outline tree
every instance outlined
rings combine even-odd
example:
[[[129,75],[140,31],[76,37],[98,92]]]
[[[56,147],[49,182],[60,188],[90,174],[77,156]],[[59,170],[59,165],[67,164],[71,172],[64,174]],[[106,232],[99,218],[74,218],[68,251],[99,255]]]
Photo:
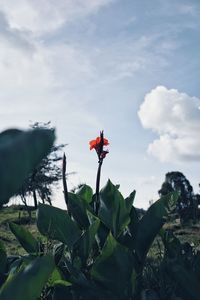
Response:
[[[198,202],[198,196],[200,195],[194,195],[193,188],[188,180],[183,173],[176,171],[172,172],[170,172],[165,175],[165,180],[161,187],[161,188],[158,192],[160,196],[166,195],[170,192],[174,191],[178,191],[180,194],[179,198],[177,203],[176,210],[180,217],[181,221],[185,222],[186,221],[190,219],[191,219],[195,220],[197,216]]]
[[[51,205],[52,201],[51,196],[52,198],[52,187],[56,185],[62,177],[62,171],[61,167],[59,167],[57,163],[62,160],[62,155],[58,154],[63,148],[67,144],[62,144],[58,145],[53,145],[48,156],[44,157],[40,164],[39,164],[27,178],[22,186],[16,195],[20,196],[22,201],[27,208],[27,196],[32,196],[34,201],[34,207],[37,208],[38,202],[38,195],[44,204],[46,202]],[[41,123],[37,122],[29,126],[33,129],[40,128],[54,130],[51,126],[51,122],[45,123]]]

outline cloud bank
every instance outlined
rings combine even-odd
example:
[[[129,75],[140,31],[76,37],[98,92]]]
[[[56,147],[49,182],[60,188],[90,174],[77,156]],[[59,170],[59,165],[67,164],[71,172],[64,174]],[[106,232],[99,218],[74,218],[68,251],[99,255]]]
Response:
[[[149,144],[147,149],[148,153],[159,159],[159,160],[163,162],[186,161],[200,161],[200,138],[199,134],[200,130],[200,98],[192,97],[175,89],[168,89],[163,86],[158,86],[146,95],[144,100],[139,109],[138,114],[140,120],[144,128],[150,129],[160,136]]]
[[[65,23],[73,21],[78,18],[87,16],[96,12],[102,7],[110,4],[113,0],[61,0],[57,1],[53,0],[20,0],[16,1],[8,0],[1,0],[1,9],[8,17],[9,22],[13,28],[20,30],[28,30],[35,34],[43,32],[50,32],[57,29]]]

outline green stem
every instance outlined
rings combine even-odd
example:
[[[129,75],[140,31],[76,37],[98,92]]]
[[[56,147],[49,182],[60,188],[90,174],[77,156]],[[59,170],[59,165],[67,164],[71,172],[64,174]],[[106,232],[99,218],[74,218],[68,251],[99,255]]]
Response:
[[[98,169],[97,171],[96,186],[96,200],[95,211],[96,215],[98,215],[100,204],[99,192],[100,184],[101,169],[103,161],[102,159],[100,160],[99,161]]]

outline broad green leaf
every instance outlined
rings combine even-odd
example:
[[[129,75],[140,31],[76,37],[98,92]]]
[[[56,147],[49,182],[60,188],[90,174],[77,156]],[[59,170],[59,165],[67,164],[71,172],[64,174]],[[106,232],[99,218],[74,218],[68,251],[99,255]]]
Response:
[[[34,255],[38,253],[40,249],[38,241],[34,238],[34,237],[28,230],[21,226],[14,223],[9,223],[9,225],[10,229],[24,249],[29,253]]]
[[[154,239],[159,232],[164,223],[165,223],[168,216],[169,212],[175,208],[176,202],[178,198],[178,194],[177,192],[173,192],[163,197],[150,206],[146,213],[139,222],[138,226],[134,240],[136,253],[137,253],[138,257],[142,260],[144,259]]]
[[[70,249],[76,241],[80,238],[81,234],[81,232],[76,223],[71,220],[67,212],[59,208],[43,204],[40,204],[38,209],[37,218],[37,226],[41,234],[45,235],[46,236],[51,239],[54,239],[65,243]]]
[[[89,223],[86,210],[87,205],[79,195],[72,193],[68,193],[68,206],[69,210],[72,215],[74,219],[79,225],[82,228],[87,228],[89,225]]]
[[[99,217],[102,222],[110,229],[115,237],[119,236],[120,234],[123,230],[129,223],[130,222],[129,213],[128,209],[127,209],[125,201],[121,194],[118,190],[115,185],[112,184],[110,180],[109,179],[106,185],[100,192],[100,204]]]
[[[132,253],[128,249],[117,242],[110,233],[103,248],[102,252],[96,260],[91,270],[91,275],[93,279],[106,289],[111,291],[118,299],[130,299],[132,291],[133,279],[132,275],[134,271],[133,266],[133,258]]]
[[[81,186],[76,193],[77,195],[83,199],[84,199],[85,202],[89,204],[92,201],[93,191],[91,187],[85,184]]]
[[[0,240],[0,272],[1,274],[5,273],[6,267],[7,257],[6,250],[4,245]]]
[[[109,232],[110,232],[108,227],[107,227],[101,222],[100,221],[100,225],[98,230],[96,239],[98,244],[99,248],[102,249],[108,236]]]
[[[13,276],[14,275],[10,275],[2,287],[0,291],[0,299],[3,300],[12,300],[10,299],[19,300],[37,300],[41,294],[42,290],[48,279],[55,267],[53,258],[50,256],[42,256],[44,257],[39,257],[35,259],[28,265],[23,269]]]
[[[97,218],[96,217],[96,221],[93,222],[84,233],[78,241],[75,247],[79,257],[81,257],[82,261],[85,262],[89,256],[92,247],[96,240],[95,237],[99,228],[100,222],[101,221]]]
[[[135,190],[129,195],[130,196],[125,199],[127,210],[130,212],[133,205],[134,199],[135,199],[136,191]]]
[[[35,167],[40,163],[41,159],[47,155],[51,148],[53,144],[55,137],[53,130],[41,129],[37,129],[26,132],[14,129],[10,129],[5,131],[0,134],[0,206],[8,202],[9,198],[15,194],[19,189],[23,183],[26,178]]]

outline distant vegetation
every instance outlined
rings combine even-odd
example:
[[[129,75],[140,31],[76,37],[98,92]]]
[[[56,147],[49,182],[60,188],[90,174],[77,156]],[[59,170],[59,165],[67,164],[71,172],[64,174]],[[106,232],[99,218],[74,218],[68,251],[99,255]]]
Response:
[[[179,197],[176,206],[175,211],[180,219],[181,223],[186,223],[191,220],[195,222],[200,216],[200,212],[199,208],[200,202],[200,195],[198,194],[194,194],[193,188],[188,180],[183,173],[177,171],[175,172],[170,172],[166,174],[164,183],[163,183],[161,188],[158,192],[160,196],[168,195],[167,194],[174,191],[178,191],[179,193]]]
[[[27,197],[32,196],[35,208],[37,208],[39,199],[43,203],[47,203],[51,205],[52,203],[52,188],[62,177],[62,171],[60,167],[59,168],[57,162],[62,161],[62,157],[61,152],[66,144],[55,145],[53,144],[50,150],[48,155],[43,158],[40,162],[31,172],[20,187],[15,196],[20,196],[21,200],[24,204],[29,212],[27,202]],[[54,132],[54,128],[52,127],[50,122],[46,123],[39,123],[37,122],[31,125],[31,129],[45,129]]]

